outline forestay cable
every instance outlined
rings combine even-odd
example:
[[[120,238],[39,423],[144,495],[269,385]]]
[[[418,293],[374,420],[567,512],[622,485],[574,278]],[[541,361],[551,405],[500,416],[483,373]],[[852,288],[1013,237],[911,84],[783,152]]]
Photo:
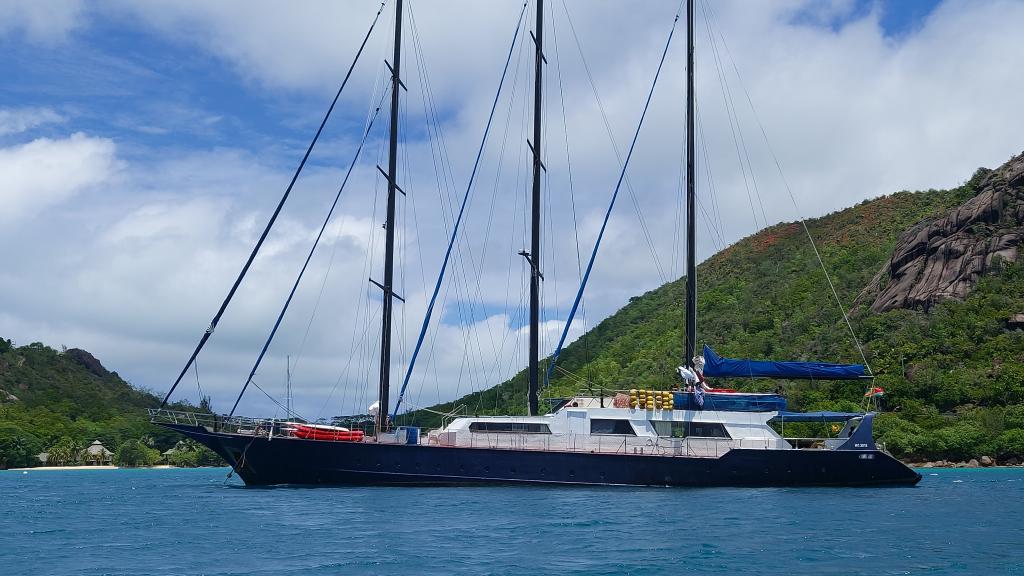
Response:
[[[678,9],[662,54],[640,118],[638,123],[614,190],[594,247],[574,301],[557,346],[552,356],[545,375],[545,387],[549,383],[551,375],[556,364],[587,284],[614,205],[622,184],[650,104],[679,18]]]
[[[323,130],[365,47],[386,3],[382,2],[358,50],[356,55],[345,76],[335,96],[282,197],[256,244],[222,304],[177,378],[161,402],[160,408],[163,409],[172,394],[215,330],[220,320],[258,253],[281,211]]]

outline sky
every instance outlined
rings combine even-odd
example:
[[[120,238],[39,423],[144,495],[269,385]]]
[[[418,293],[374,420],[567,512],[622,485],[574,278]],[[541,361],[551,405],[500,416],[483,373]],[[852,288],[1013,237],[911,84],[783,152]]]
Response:
[[[87,349],[134,385],[162,394],[169,388],[230,287],[291,177],[380,6],[379,2],[160,1],[8,0],[0,4],[0,289],[0,338]],[[702,259],[769,224],[822,215],[894,191],[957,186],[981,166],[996,167],[1024,148],[1018,109],[1023,87],[1022,0],[734,0],[698,4],[696,23],[698,158],[698,257]],[[533,2],[512,45],[522,5],[519,1],[409,0],[406,5],[399,171],[397,285],[393,382],[401,383],[443,258],[452,220],[466,189],[506,58],[512,55],[446,278],[406,398],[406,407],[426,406],[499,383],[526,366],[526,264],[517,253],[526,247],[531,137]],[[553,350],[601,224],[678,7],[677,1],[548,0],[545,19],[543,272],[542,348]],[[239,413],[280,416],[290,357],[296,412],[307,418],[362,412],[376,396],[381,294],[368,280],[382,278],[384,182],[375,166],[387,166],[387,103],[373,122],[333,217]],[[393,2],[388,2],[326,128],[267,242],[199,360],[171,399],[211,397],[217,410],[229,410],[277,317],[383,94],[393,35]],[[685,101],[685,21],[679,22],[606,233],[570,341],[635,297],[681,275],[685,250],[679,211]]]

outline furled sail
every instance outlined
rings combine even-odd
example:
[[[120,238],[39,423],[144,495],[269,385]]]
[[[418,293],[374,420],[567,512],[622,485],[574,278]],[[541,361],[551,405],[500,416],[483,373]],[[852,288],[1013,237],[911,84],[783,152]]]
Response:
[[[706,377],[725,377],[799,379],[816,379],[843,380],[865,378],[865,365],[853,364],[846,365],[815,362],[777,361],[723,358],[718,355],[706,344],[702,350],[705,363],[703,373]]]

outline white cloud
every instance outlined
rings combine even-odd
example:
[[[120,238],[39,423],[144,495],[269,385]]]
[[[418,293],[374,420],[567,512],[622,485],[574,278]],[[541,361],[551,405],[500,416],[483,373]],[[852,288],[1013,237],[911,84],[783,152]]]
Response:
[[[10,223],[32,217],[55,205],[66,202],[77,194],[108,181],[113,177],[117,167],[114,144],[111,140],[91,137],[81,133],[76,133],[65,139],[40,138],[26,144],[0,149],[0,217],[0,221]]]
[[[121,10],[136,17],[145,25],[178,42],[195,45],[227,62],[245,78],[272,88],[297,89],[320,89],[338,86],[380,5],[378,1],[349,2],[309,1],[285,5],[271,0],[206,2],[199,0],[120,3]],[[430,3],[406,3],[405,11],[407,39],[406,63],[412,61],[411,34],[413,14],[427,49],[461,52],[459,62],[432,61],[449,81],[459,69],[464,73],[490,66],[505,48],[493,43],[495,31],[508,37],[514,25],[513,15],[519,12],[520,3],[434,2]],[[392,38],[393,3],[389,3],[377,24],[374,34],[363,55],[361,69],[374,68],[391,57],[388,47]],[[451,26],[458,22],[458,33],[437,35],[430,32],[441,26]],[[435,85],[447,95],[457,87],[446,81]],[[475,84],[471,73],[459,83],[466,88]],[[475,46],[474,51],[466,51],[465,46]]]
[[[18,134],[43,125],[64,122],[65,118],[50,108],[30,108],[0,109],[0,136]]]
[[[5,0],[0,6],[0,37],[11,32],[21,32],[30,41],[42,44],[50,45],[64,41],[71,32],[83,24],[82,20],[85,4],[84,0]]]

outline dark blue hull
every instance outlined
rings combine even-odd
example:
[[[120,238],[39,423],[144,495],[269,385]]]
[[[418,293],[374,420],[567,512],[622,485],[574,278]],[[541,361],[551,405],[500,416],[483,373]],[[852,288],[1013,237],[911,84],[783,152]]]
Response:
[[[455,485],[523,483],[532,484],[654,486],[834,486],[915,485],[922,476],[882,451],[780,450],[733,449],[718,458],[518,450],[321,441],[279,437],[272,439],[211,432],[202,427],[162,424],[204,444],[222,456],[249,486],[290,484],[309,485]]]

